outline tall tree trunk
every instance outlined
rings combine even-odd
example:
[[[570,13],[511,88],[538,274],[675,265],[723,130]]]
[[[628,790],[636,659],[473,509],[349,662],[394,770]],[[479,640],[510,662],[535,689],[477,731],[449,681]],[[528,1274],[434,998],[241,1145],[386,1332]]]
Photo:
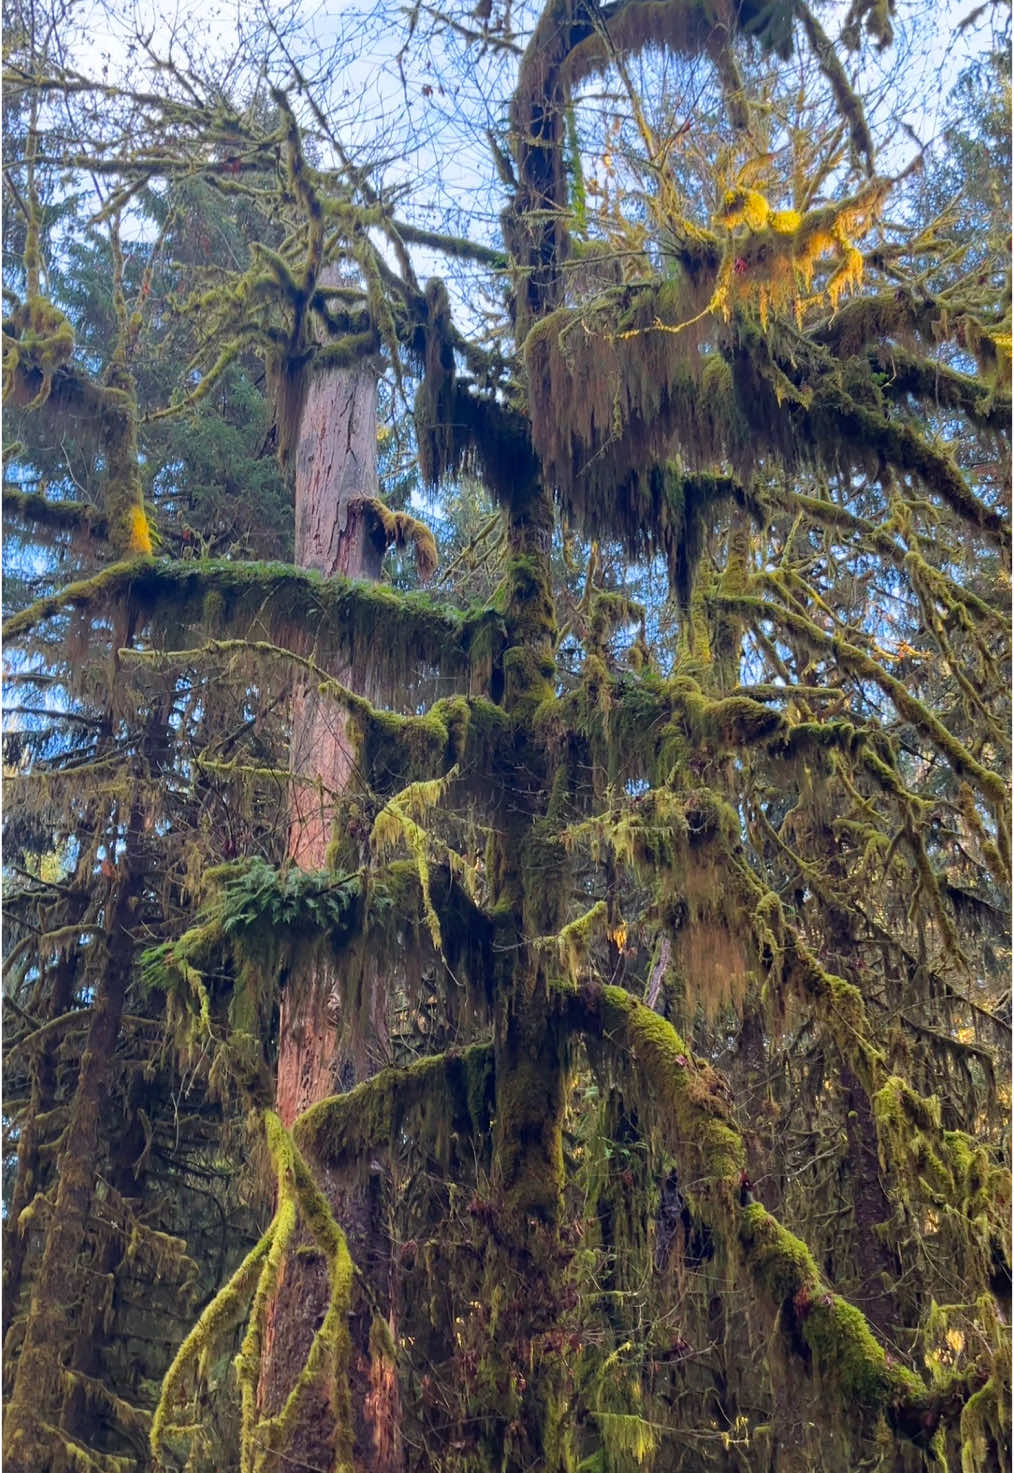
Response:
[[[94,1308],[95,1253],[90,1226],[94,1206],[100,1144],[100,1114],[109,1089],[113,1055],[119,1035],[124,999],[132,970],[137,903],[143,878],[140,851],[143,815],[135,805],[127,827],[124,852],[111,883],[105,909],[106,964],[98,970],[95,996],[70,1114],[58,1162],[55,1195],[48,1210],[43,1251],[31,1297],[24,1340],[18,1360],[4,1428],[4,1466],[12,1473],[35,1473],[75,1455],[68,1440],[84,1434],[75,1411],[74,1383],[64,1375],[73,1365],[81,1329]]]
[[[478,1431],[479,1467],[512,1470],[536,1468],[555,1473],[572,1464],[571,1430],[565,1424],[561,1359],[547,1339],[560,1320],[562,1275],[566,1259],[559,1232],[563,1192],[563,1120],[568,1081],[566,1051],[552,1007],[550,975],[525,938],[556,933],[562,923],[566,860],[553,807],[551,772],[545,744],[531,737],[531,714],[553,693],[556,620],[550,591],[553,514],[551,498],[539,485],[520,489],[507,517],[508,563],[504,706],[515,727],[516,780],[511,811],[498,837],[491,877],[498,923],[497,950],[504,962],[495,979],[494,1056],[495,1061],[494,1186],[497,1227],[486,1246],[483,1314],[487,1315],[488,1345],[472,1412]]]
[[[364,501],[377,496],[376,429],[377,377],[371,366],[339,370],[310,380],[295,453],[295,564],[304,569],[369,581],[378,579],[385,547]],[[289,763],[294,776],[290,813],[289,854],[303,869],[323,868],[332,832],[334,797],[348,786],[352,765],[343,712],[334,702],[304,686],[295,693]],[[295,1094],[289,1104],[280,1058],[278,1103],[285,1124],[287,1107],[296,1114],[311,1100],[322,1097],[313,1090],[301,1104]],[[357,671],[346,669],[334,672],[336,677],[358,689]]]
[[[295,451],[295,558],[297,565],[329,575],[376,581],[384,553],[383,534],[366,502],[377,496],[376,433],[377,374],[371,365],[333,371],[310,380]],[[335,967],[322,958],[288,981],[281,1003],[276,1109],[287,1128],[309,1105],[367,1079],[386,1049],[385,998],[376,998],[366,1047],[341,1046],[335,1011],[342,994],[342,980]],[[370,1353],[373,1306],[388,1299],[388,1255],[380,1219],[379,1183],[365,1189],[339,1181],[329,1172],[323,1186],[361,1272],[353,1326],[352,1404],[356,1409],[356,1464],[370,1473],[390,1473],[401,1464],[397,1383],[393,1366],[373,1364]],[[288,850],[291,859],[305,870],[325,868],[334,828],[336,803],[353,778],[354,762],[344,709],[307,683],[293,697],[290,767],[293,776]],[[287,1257],[266,1325],[261,1386],[262,1413],[275,1416],[299,1373],[329,1301],[324,1264],[303,1245]],[[309,1391],[279,1467],[331,1468],[334,1457],[335,1415],[327,1377]],[[361,672],[346,666],[331,672],[347,687],[369,696]]]

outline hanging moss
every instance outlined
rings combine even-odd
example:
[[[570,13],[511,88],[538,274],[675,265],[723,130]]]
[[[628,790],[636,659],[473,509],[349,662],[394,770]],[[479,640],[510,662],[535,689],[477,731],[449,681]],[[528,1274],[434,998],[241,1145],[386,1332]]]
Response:
[[[438,557],[435,540],[429,528],[422,522],[408,513],[392,511],[376,498],[369,498],[364,503],[376,517],[380,524],[389,547],[401,548],[411,545],[414,551],[417,574],[424,583],[438,567]]]
[[[465,617],[421,594],[403,594],[382,586],[322,576],[278,563],[240,563],[224,560],[169,562],[141,558],[115,564],[36,603],[7,622],[4,638],[20,638],[68,608],[105,608],[126,602],[139,618],[165,623],[174,629],[198,622],[210,612],[230,634],[262,628],[277,643],[286,642],[298,652],[308,648],[341,650],[362,667],[401,673],[413,665],[442,666],[448,673],[469,667],[465,644],[475,639],[477,628],[494,616],[482,613]],[[389,631],[383,646],[374,637],[378,626]]]
[[[395,1140],[404,1124],[411,1119],[416,1130],[424,1129],[438,1158],[446,1153],[451,1131],[480,1135],[487,1130],[493,1113],[492,1046],[480,1042],[464,1050],[421,1059],[407,1067],[387,1069],[348,1092],[312,1105],[295,1123],[293,1133],[296,1144],[316,1161],[330,1167],[364,1162],[372,1152]]]
[[[438,277],[427,282],[424,297],[425,309],[423,373],[414,403],[414,415],[420,468],[426,482],[435,485],[454,467],[454,428],[455,374],[454,355],[450,339],[451,320],[450,305],[445,285]]]
[[[466,381],[456,379],[444,436],[428,440],[420,462],[424,476],[434,485],[460,471],[478,474],[483,483],[502,505],[509,507],[523,502],[531,495],[539,476],[538,464],[532,448],[530,428],[526,417],[512,404],[492,395],[476,392]]]

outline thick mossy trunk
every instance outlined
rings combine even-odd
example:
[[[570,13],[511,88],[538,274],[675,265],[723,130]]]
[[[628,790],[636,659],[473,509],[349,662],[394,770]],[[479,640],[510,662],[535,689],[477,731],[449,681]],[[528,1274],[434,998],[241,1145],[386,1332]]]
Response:
[[[504,1471],[537,1467],[550,1473],[568,1466],[561,1356],[552,1336],[559,1319],[567,1254],[560,1237],[564,1173],[562,1128],[569,1076],[567,1045],[554,1017],[553,986],[534,938],[555,933],[563,922],[563,846],[548,833],[547,813],[552,785],[548,752],[536,736],[535,712],[554,695],[555,612],[550,590],[551,501],[539,488],[529,487],[508,511],[507,649],[504,658],[504,705],[515,730],[514,763],[508,786],[510,805],[491,851],[497,933],[494,950],[503,960],[495,979],[494,1050],[495,1078],[494,1199],[486,1246],[485,1291],[488,1343],[479,1374],[474,1415],[480,1419],[479,1467]]]
[[[563,1364],[552,1333],[559,1323],[563,1294],[563,1275],[568,1255],[559,1235],[564,1178],[562,1128],[568,1077],[566,1054],[548,1006],[547,988],[541,972],[517,968],[499,1007],[495,1038],[496,1115],[494,1135],[495,1219],[490,1225],[485,1262],[485,1305],[488,1316],[488,1350],[480,1370],[475,1415],[482,1419],[481,1467],[500,1470],[543,1469],[550,1473],[567,1468]]]

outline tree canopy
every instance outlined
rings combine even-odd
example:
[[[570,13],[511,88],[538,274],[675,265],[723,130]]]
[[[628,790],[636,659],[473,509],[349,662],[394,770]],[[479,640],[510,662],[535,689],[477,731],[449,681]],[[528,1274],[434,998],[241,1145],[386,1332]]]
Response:
[[[990,1471],[1010,1457],[1010,262],[1009,12],[995,3],[952,25],[968,63],[941,65],[934,13],[886,1],[572,0],[381,9],[326,47],[294,12],[246,26],[229,55],[205,49],[196,20],[161,34],[130,21],[129,76],[87,74],[71,4],[9,15],[5,75],[4,347],[7,720],[5,731],[5,1452],[10,1469],[628,1473],[628,1469]],[[944,125],[925,141],[934,68]],[[389,62],[377,113],[369,47]]]

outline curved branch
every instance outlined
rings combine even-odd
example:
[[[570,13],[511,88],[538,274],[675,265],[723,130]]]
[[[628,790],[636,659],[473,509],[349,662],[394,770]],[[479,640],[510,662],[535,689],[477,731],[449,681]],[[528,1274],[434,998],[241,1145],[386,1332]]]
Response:
[[[1003,779],[982,765],[924,704],[911,695],[907,687],[862,650],[839,636],[826,634],[811,620],[784,605],[775,606],[755,596],[715,593],[716,601],[749,617],[779,621],[824,654],[837,660],[857,678],[872,681],[891,699],[900,716],[920,731],[949,763],[957,775],[975,784],[994,807],[1001,823],[1007,810],[1007,791]]]
[[[104,538],[108,533],[107,520],[101,512],[86,503],[67,500],[52,500],[40,494],[27,492],[17,487],[5,484],[3,490],[3,511],[39,525],[63,531],[84,532],[93,537]]]
[[[845,1411],[872,1419],[883,1415],[900,1436],[923,1442],[941,1422],[957,1421],[969,1397],[985,1383],[988,1373],[973,1365],[945,1388],[928,1389],[914,1373],[896,1364],[876,1339],[863,1312],[831,1289],[808,1248],[753,1197],[741,1175],[745,1156],[744,1142],[732,1119],[727,1085],[709,1065],[697,1061],[669,1023],[620,988],[588,983],[578,991],[560,995],[564,1018],[592,1047],[605,1046],[611,1061],[627,1056],[635,1086],[661,1128],[667,1145],[687,1168],[681,1175],[701,1219],[738,1249],[741,1266],[781,1315],[790,1345],[811,1356],[838,1391]]]
[[[829,428],[848,444],[860,444],[868,451],[876,451],[899,472],[917,475],[931,493],[936,495],[960,517],[983,531],[1005,550],[1011,547],[1011,530],[1008,520],[1000,513],[982,503],[969,488],[962,474],[949,454],[936,448],[907,425],[894,423],[881,414],[860,404],[844,391],[837,389],[814,396],[813,407],[803,421],[825,420],[820,428]],[[811,438],[818,444],[827,437],[818,433]]]
[[[406,1067],[385,1069],[348,1092],[325,1099],[310,1107],[293,1123],[292,1132],[297,1148],[330,1167],[360,1161],[370,1152],[390,1145],[396,1138],[403,1122],[414,1107],[439,1097],[442,1110],[434,1109],[433,1116],[443,1116],[437,1129],[484,1132],[489,1130],[493,1060],[492,1043],[477,1043],[459,1052],[451,1051],[421,1059]]]

